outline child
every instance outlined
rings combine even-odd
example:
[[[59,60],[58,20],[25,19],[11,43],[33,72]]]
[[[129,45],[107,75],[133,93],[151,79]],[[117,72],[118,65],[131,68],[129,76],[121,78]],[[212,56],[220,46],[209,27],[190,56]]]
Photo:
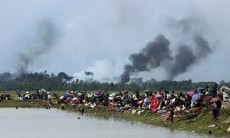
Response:
[[[164,117],[166,120],[171,120],[172,123],[173,121],[174,111],[173,107],[170,111],[170,114]]]

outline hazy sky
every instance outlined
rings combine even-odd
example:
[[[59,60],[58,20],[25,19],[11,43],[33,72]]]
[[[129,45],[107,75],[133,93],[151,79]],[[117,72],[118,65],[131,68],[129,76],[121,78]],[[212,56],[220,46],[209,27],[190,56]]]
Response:
[[[16,73],[20,65],[25,63],[21,63],[22,57],[27,58],[26,63],[26,69],[30,72],[42,72],[46,70],[50,73],[66,72],[68,75],[82,78],[84,75],[84,71],[90,71],[94,73],[94,79],[101,80],[109,80],[119,77],[123,72],[124,65],[130,63],[129,56],[134,53],[138,53],[142,49],[150,42],[154,40],[159,34],[163,34],[170,42],[170,49],[175,52],[180,44],[192,45],[191,34],[199,32],[208,42],[213,51],[207,58],[203,59],[197,64],[192,66],[184,73],[177,76],[174,80],[184,80],[191,79],[194,81],[215,81],[219,82],[221,80],[230,81],[229,71],[230,63],[229,57],[230,49],[230,20],[229,16],[230,10],[230,1],[222,0],[173,0],[88,0],[0,0],[0,73],[9,71],[13,73]],[[132,75],[131,77],[136,77],[141,76],[146,80],[152,78],[159,80],[166,79],[165,70],[161,68],[157,68],[149,72],[145,72]]]

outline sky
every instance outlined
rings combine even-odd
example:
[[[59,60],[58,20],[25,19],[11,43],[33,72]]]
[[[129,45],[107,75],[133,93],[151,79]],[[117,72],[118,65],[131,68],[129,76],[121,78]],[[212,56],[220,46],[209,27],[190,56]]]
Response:
[[[60,0],[0,0],[0,73],[8,72],[15,73],[19,73],[23,71],[36,72],[42,72],[55,73],[64,72],[71,76],[81,79],[91,77],[95,80],[102,81],[118,81],[120,76],[124,71],[124,66],[131,63],[129,56],[138,53],[156,38],[160,34],[170,41],[170,50],[174,56],[178,50],[179,45],[189,45],[193,50],[193,42],[192,35],[199,33],[207,41],[212,51],[207,57],[203,58],[198,62],[190,66],[183,72],[175,76],[173,79],[178,81],[191,79],[195,82],[206,81],[230,81],[229,75],[230,60],[228,60],[230,48],[230,20],[229,16],[230,10],[230,1],[218,0],[174,0],[173,2],[169,0],[70,0],[66,1]],[[167,68],[159,67],[148,71],[131,73],[131,77],[143,77],[144,81],[153,78],[159,80],[163,80],[167,79]],[[87,76],[84,71],[94,72],[93,76]]]

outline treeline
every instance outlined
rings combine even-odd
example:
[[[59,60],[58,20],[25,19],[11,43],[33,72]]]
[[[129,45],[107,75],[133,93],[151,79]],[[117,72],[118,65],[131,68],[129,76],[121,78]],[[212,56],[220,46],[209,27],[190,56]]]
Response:
[[[77,90],[83,90],[81,89],[90,90],[94,90],[121,91],[126,90],[130,91],[139,90],[146,90],[148,89],[153,91],[164,90],[170,90],[168,91],[175,90],[188,90],[195,89],[199,87],[204,87],[208,85],[215,82],[205,82],[193,83],[192,80],[178,81],[165,81],[167,80],[159,81],[149,81],[138,83],[140,82],[132,82],[127,84],[115,83],[107,83],[109,82],[102,83],[95,81],[85,82],[82,80],[77,80],[79,79],[73,80],[73,76],[68,76],[66,73],[62,72],[58,73],[57,75],[53,74],[49,74],[45,71],[46,72],[36,73],[25,73],[18,76],[10,73],[8,72],[0,74],[0,91],[28,90],[33,91],[37,89],[45,89],[49,91],[54,91]],[[219,86],[226,85],[230,85],[230,82],[227,83],[223,81],[221,81]]]

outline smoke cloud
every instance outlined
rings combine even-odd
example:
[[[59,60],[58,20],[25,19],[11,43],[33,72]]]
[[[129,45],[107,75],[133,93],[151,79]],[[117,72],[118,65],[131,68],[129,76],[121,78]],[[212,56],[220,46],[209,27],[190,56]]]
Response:
[[[109,60],[108,59],[99,61],[97,62],[93,65],[88,67],[88,68],[74,74],[74,78],[77,79],[85,81],[89,81],[87,80],[92,79],[101,82],[120,82],[120,78],[118,77],[116,77],[120,75],[120,73],[119,69],[123,67],[125,65],[123,64],[115,64],[120,61],[122,60],[118,58],[116,61],[112,62]],[[90,72],[94,74],[92,75],[87,75],[86,72]]]
[[[19,53],[18,58],[17,73],[15,74],[19,75],[23,73],[27,72],[28,67],[32,64],[33,64],[34,60],[35,60],[41,56],[50,52],[51,52],[55,45],[55,43],[57,39],[57,30],[55,26],[50,20],[46,19],[47,20],[43,20],[38,24],[37,29],[37,31],[35,35],[35,39],[32,40],[28,45],[29,45],[25,50],[24,52]]]
[[[121,77],[121,83],[129,82],[130,78],[130,75],[141,72],[150,71],[156,68],[161,67],[165,69],[167,74],[167,80],[173,80],[177,76],[189,70],[193,66],[199,64],[201,60],[207,57],[212,51],[212,50],[208,41],[204,39],[203,34],[199,33],[192,29],[192,24],[194,21],[190,19],[188,20],[184,19],[174,23],[181,31],[181,35],[188,35],[191,39],[192,44],[191,46],[182,41],[182,44],[176,47],[177,49],[175,53],[172,53],[170,47],[170,41],[162,35],[157,36],[153,42],[151,42],[143,49],[139,53],[130,55],[129,59],[131,63],[124,66],[124,71]]]
[[[197,58],[190,48],[189,47],[185,45],[181,45],[178,49],[178,53],[176,54],[174,63],[172,64],[171,69],[168,70],[168,74],[169,80],[173,80],[174,77],[182,73],[187,71],[188,67],[193,64],[194,64],[197,59]]]
[[[193,65],[195,65],[199,63],[199,61],[200,61],[208,56],[212,51],[209,45],[209,42],[203,38],[203,36],[199,34],[198,34],[194,36],[194,40],[193,40],[195,44],[194,45],[195,50],[193,52],[191,48],[190,47],[192,46],[188,46],[184,45],[179,47],[178,50],[177,54],[176,54],[174,63],[173,63],[171,68],[168,73],[169,78],[167,79],[172,80],[173,80],[173,78],[185,72]]]
[[[212,51],[212,49],[211,49],[208,41],[204,39],[202,35],[200,35],[198,34],[194,36],[194,41],[196,45],[195,44],[196,48],[196,51],[197,49],[196,53],[199,57],[204,58],[208,56],[208,53],[209,55]]]
[[[136,72],[146,71],[150,71],[151,69],[156,68],[162,65],[163,62],[172,60],[171,53],[170,49],[169,48],[170,42],[162,35],[160,35],[156,37],[154,41],[150,42],[145,48],[140,51],[140,53],[130,55],[129,59],[130,59],[132,63],[130,64],[125,65],[124,69],[124,73],[121,76],[121,82],[124,83],[129,81],[130,79],[130,75]]]

